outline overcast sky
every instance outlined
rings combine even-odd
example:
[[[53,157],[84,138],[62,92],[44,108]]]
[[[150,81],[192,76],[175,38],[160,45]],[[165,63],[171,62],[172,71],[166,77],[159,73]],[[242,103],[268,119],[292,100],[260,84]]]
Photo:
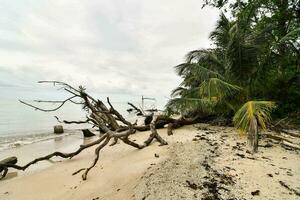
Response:
[[[174,72],[173,67],[183,61],[184,56],[188,51],[200,48],[210,47],[208,36],[218,18],[219,12],[211,8],[201,9],[202,1],[197,0],[64,0],[50,1],[46,0],[0,0],[0,98],[16,98],[33,99],[48,94],[50,98],[53,93],[35,83],[39,80],[58,80],[68,82],[75,85],[85,85],[92,92],[96,92],[101,95],[138,96],[143,95],[154,96],[160,99],[170,95],[170,91],[180,83],[180,79]]]

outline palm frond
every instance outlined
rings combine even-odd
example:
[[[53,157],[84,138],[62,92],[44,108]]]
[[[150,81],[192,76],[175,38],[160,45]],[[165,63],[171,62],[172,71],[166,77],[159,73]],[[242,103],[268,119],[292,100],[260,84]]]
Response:
[[[253,119],[257,119],[258,123],[262,128],[262,129],[266,129],[267,124],[270,120],[270,114],[272,110],[276,107],[275,103],[271,101],[249,101],[243,105],[235,114],[233,118],[233,122],[235,126],[236,127],[242,132],[248,132],[252,122],[253,122]]]
[[[300,27],[299,27],[295,29],[286,34],[285,36],[281,38],[279,42],[281,43],[289,40],[299,40],[300,36]]]
[[[178,87],[174,89],[173,89],[171,93],[171,97],[181,96],[184,92],[186,89],[187,88],[182,87]]]
[[[242,88],[236,85],[232,84],[229,83],[218,78],[211,78],[207,81],[204,81],[200,86],[200,96],[218,100],[219,101],[220,101],[225,97],[233,96],[234,95],[238,92],[242,90]]]
[[[218,21],[217,22],[216,26],[213,32],[212,31],[209,37],[216,45],[216,46],[224,48],[225,47],[226,47],[230,39],[229,31],[230,31],[232,24],[227,18],[224,14],[225,13],[221,13]]]
[[[186,114],[190,112],[196,111],[208,113],[214,112],[213,111],[212,107],[213,108],[215,104],[215,102],[214,102],[209,99],[205,98],[202,99],[198,98],[194,98],[185,97],[181,98],[174,98],[168,101],[168,102],[166,105],[166,113],[167,111],[168,115],[173,114],[182,114],[182,115]]]

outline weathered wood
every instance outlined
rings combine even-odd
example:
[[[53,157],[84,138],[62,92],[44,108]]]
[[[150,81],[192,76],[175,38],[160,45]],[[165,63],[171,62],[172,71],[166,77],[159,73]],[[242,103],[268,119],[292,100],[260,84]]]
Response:
[[[4,178],[6,175],[8,171],[8,169],[7,165],[15,165],[18,161],[17,157],[9,157],[0,161],[0,180]]]
[[[294,193],[295,195],[300,196],[300,191],[295,190],[297,189],[292,188],[289,186],[284,182],[283,181],[279,181],[280,185],[284,187],[289,190],[289,191]]]
[[[263,136],[271,139],[277,140],[281,142],[282,141],[286,141],[291,143],[293,142],[288,139],[278,134],[274,134],[264,133]]]
[[[95,99],[86,92],[85,88],[81,87],[81,86],[77,89],[65,83],[57,81],[43,81],[39,83],[52,83],[71,94],[72,96],[62,101],[36,101],[39,102],[50,102],[55,103],[60,102],[59,106],[53,109],[43,109],[31,104],[20,101],[24,104],[40,111],[47,112],[55,111],[59,109],[67,102],[83,105],[83,110],[86,112],[87,116],[85,121],[71,121],[59,120],[57,116],[56,118],[60,123],[74,124],[81,124],[86,123],[90,124],[98,130],[100,131],[101,137],[95,141],[88,144],[82,145],[75,151],[70,153],[56,152],[35,159],[24,165],[17,165],[16,162],[7,162],[1,165],[0,172],[5,176],[10,168],[21,170],[25,170],[32,165],[44,160],[48,160],[54,157],[58,157],[70,159],[79,154],[84,150],[93,146],[97,146],[95,152],[95,156],[92,164],[88,168],[84,168],[84,172],[81,177],[84,181],[87,177],[88,173],[97,163],[99,159],[99,154],[102,149],[106,147],[109,141],[113,140],[115,145],[119,139],[126,144],[138,149],[142,149],[150,144],[155,139],[162,145],[167,145],[167,142],[161,137],[157,131],[158,128],[162,128],[167,124],[172,123],[173,125],[172,129],[188,124],[194,123],[194,120],[187,120],[183,118],[177,119],[173,119],[167,116],[159,115],[155,115],[153,116],[150,124],[143,126],[136,126],[125,119],[113,106],[107,97],[107,102],[110,107],[109,109],[102,101]],[[151,133],[148,138],[141,144],[136,143],[130,140],[129,136],[137,131],[145,131],[150,129]],[[144,115],[144,111],[134,107],[137,111]],[[83,130],[83,134],[88,133],[91,135],[88,130]]]
[[[285,140],[283,140],[281,144],[284,148],[285,147],[295,150],[300,150],[300,145],[295,144],[287,141]]]
[[[95,136],[94,132],[93,134],[89,129],[82,129],[82,134],[83,132],[84,137],[91,137]]]
[[[142,110],[137,107],[133,104],[129,102],[128,101],[128,105],[132,107],[133,109],[134,110],[135,110],[138,116],[143,116],[144,114]]]
[[[62,125],[55,125],[54,128],[54,133],[56,134],[60,134],[64,133],[64,130]]]
[[[16,164],[18,161],[17,157],[12,156],[14,157],[9,157],[0,161],[0,167],[1,169],[1,165],[12,164]]]

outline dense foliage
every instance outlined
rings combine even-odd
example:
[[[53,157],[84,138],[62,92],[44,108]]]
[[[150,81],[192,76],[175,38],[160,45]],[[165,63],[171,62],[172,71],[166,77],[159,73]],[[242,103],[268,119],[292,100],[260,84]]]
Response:
[[[205,6],[213,6],[219,8],[221,13],[214,31],[209,34],[215,48],[194,50],[187,54],[185,62],[175,67],[177,74],[183,78],[181,85],[172,92],[172,98],[167,105],[167,112],[172,113],[179,113],[183,115],[200,114],[211,114],[228,118],[234,117],[236,125],[242,129],[241,124],[245,125],[243,116],[250,116],[254,112],[246,108],[256,108],[254,114],[259,124],[264,127],[264,122],[268,121],[270,111],[275,118],[283,118],[287,116],[295,122],[300,122],[300,59],[299,55],[300,39],[300,11],[297,0],[238,0],[234,1],[220,0],[207,0]],[[274,110],[276,104],[278,109]]]

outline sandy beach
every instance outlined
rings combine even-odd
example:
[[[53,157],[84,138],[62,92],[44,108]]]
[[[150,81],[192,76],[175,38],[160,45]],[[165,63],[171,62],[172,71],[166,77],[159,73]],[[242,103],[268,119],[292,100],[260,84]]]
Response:
[[[299,152],[287,150],[269,139],[263,139],[258,153],[254,155],[247,152],[246,137],[240,136],[234,128],[213,126],[202,124],[181,127],[174,131],[174,135],[168,137],[165,129],[158,129],[159,133],[168,141],[169,145],[165,146],[160,146],[155,142],[147,148],[140,150],[135,149],[120,142],[113,147],[107,146],[101,153],[100,160],[94,169],[90,172],[86,181],[82,181],[80,173],[73,176],[73,172],[90,165],[94,156],[92,147],[70,160],[59,161],[46,168],[26,173],[17,177],[0,181],[0,199],[7,200],[70,200],[85,200],[100,199],[104,200],[125,199],[232,199],[300,199],[300,159]],[[142,142],[150,132],[139,132],[130,137],[138,142]]]

